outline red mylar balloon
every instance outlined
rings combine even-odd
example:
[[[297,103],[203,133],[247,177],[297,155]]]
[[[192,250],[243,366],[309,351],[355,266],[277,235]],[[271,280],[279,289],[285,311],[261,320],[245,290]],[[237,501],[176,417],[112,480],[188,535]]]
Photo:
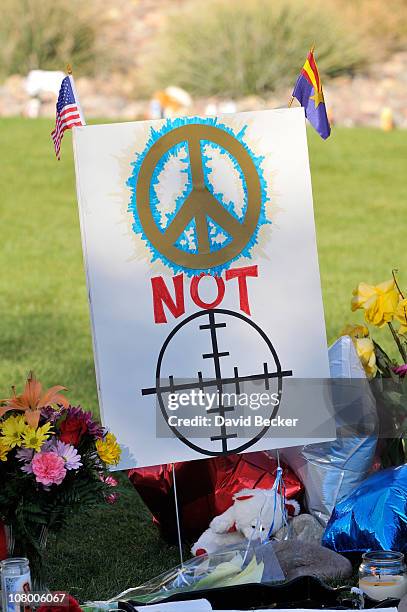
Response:
[[[195,540],[207,528],[211,520],[232,505],[234,494],[245,488],[257,488],[270,489],[274,484],[277,467],[277,461],[266,451],[257,452],[185,462],[175,464],[176,483],[181,525],[183,536],[186,540]],[[176,539],[176,525],[172,468],[171,464],[134,469],[129,471],[130,480],[153,515],[153,520],[160,528],[164,536],[171,540]],[[303,490],[303,485],[290,469],[282,464],[287,499],[299,498]]]

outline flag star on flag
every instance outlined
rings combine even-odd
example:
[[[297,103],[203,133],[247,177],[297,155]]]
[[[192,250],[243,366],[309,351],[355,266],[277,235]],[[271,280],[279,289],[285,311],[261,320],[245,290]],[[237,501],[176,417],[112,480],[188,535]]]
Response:
[[[323,91],[321,90],[319,91],[315,91],[314,95],[311,95],[310,98],[311,99],[313,100],[315,104],[315,108],[319,108],[318,107],[320,103],[324,103],[324,98]]]
[[[83,126],[85,123],[76,94],[72,76],[68,75],[62,81],[56,106],[56,124],[54,129],[51,134],[54,145],[56,155],[59,161],[60,155],[61,143],[65,130],[70,129],[75,126]]]

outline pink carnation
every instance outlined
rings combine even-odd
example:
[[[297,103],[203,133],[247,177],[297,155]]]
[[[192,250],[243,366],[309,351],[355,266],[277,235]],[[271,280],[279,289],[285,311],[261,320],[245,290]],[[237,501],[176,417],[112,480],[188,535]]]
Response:
[[[54,452],[40,452],[35,455],[32,461],[32,470],[36,478],[37,482],[41,483],[46,486],[54,484],[59,485],[64,479],[66,474],[65,463],[63,458],[59,456]]]

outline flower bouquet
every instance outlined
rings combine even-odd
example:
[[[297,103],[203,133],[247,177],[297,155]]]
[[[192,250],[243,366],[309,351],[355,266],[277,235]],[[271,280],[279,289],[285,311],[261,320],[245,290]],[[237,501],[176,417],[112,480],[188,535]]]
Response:
[[[103,501],[113,503],[118,495],[111,490],[118,482],[107,471],[108,466],[119,463],[120,448],[113,434],[105,431],[92,417],[91,413],[70,405],[66,397],[60,393],[66,389],[57,385],[44,392],[41,385],[31,373],[22,394],[17,396],[14,387],[12,398],[0,400],[0,521],[6,526],[9,542],[8,551],[10,555],[17,556],[21,555],[29,558],[34,579],[40,584],[42,565],[42,552],[49,532],[57,532],[66,525],[70,515],[77,509],[95,505]]]
[[[363,309],[366,323],[380,329],[387,325],[401,358],[401,362],[391,358],[371,336],[367,325],[347,325],[340,335],[349,335],[352,339],[367,376],[372,380],[372,388],[377,400],[381,425],[380,435],[385,445],[381,456],[384,466],[404,464],[407,460],[407,330],[407,300],[397,281],[395,269],[391,279],[375,286],[362,282],[353,292],[351,303],[352,311]]]

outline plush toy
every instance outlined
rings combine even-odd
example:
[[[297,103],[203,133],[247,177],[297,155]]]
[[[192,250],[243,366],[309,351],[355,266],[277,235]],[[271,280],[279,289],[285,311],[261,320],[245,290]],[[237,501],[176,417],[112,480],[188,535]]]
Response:
[[[244,489],[233,496],[233,505],[222,514],[212,520],[209,527],[192,547],[192,554],[196,556],[214,552],[231,545],[241,543],[253,537],[267,538],[271,529],[270,535],[274,535],[284,524],[281,495],[272,489]],[[298,515],[300,510],[299,504],[294,500],[289,500],[285,503],[287,514],[294,516]]]
[[[246,541],[246,539],[240,532],[235,531],[224,533],[217,533],[209,527],[200,537],[190,550],[194,556],[200,556],[206,554],[212,554],[224,549],[229,546],[238,545]]]

